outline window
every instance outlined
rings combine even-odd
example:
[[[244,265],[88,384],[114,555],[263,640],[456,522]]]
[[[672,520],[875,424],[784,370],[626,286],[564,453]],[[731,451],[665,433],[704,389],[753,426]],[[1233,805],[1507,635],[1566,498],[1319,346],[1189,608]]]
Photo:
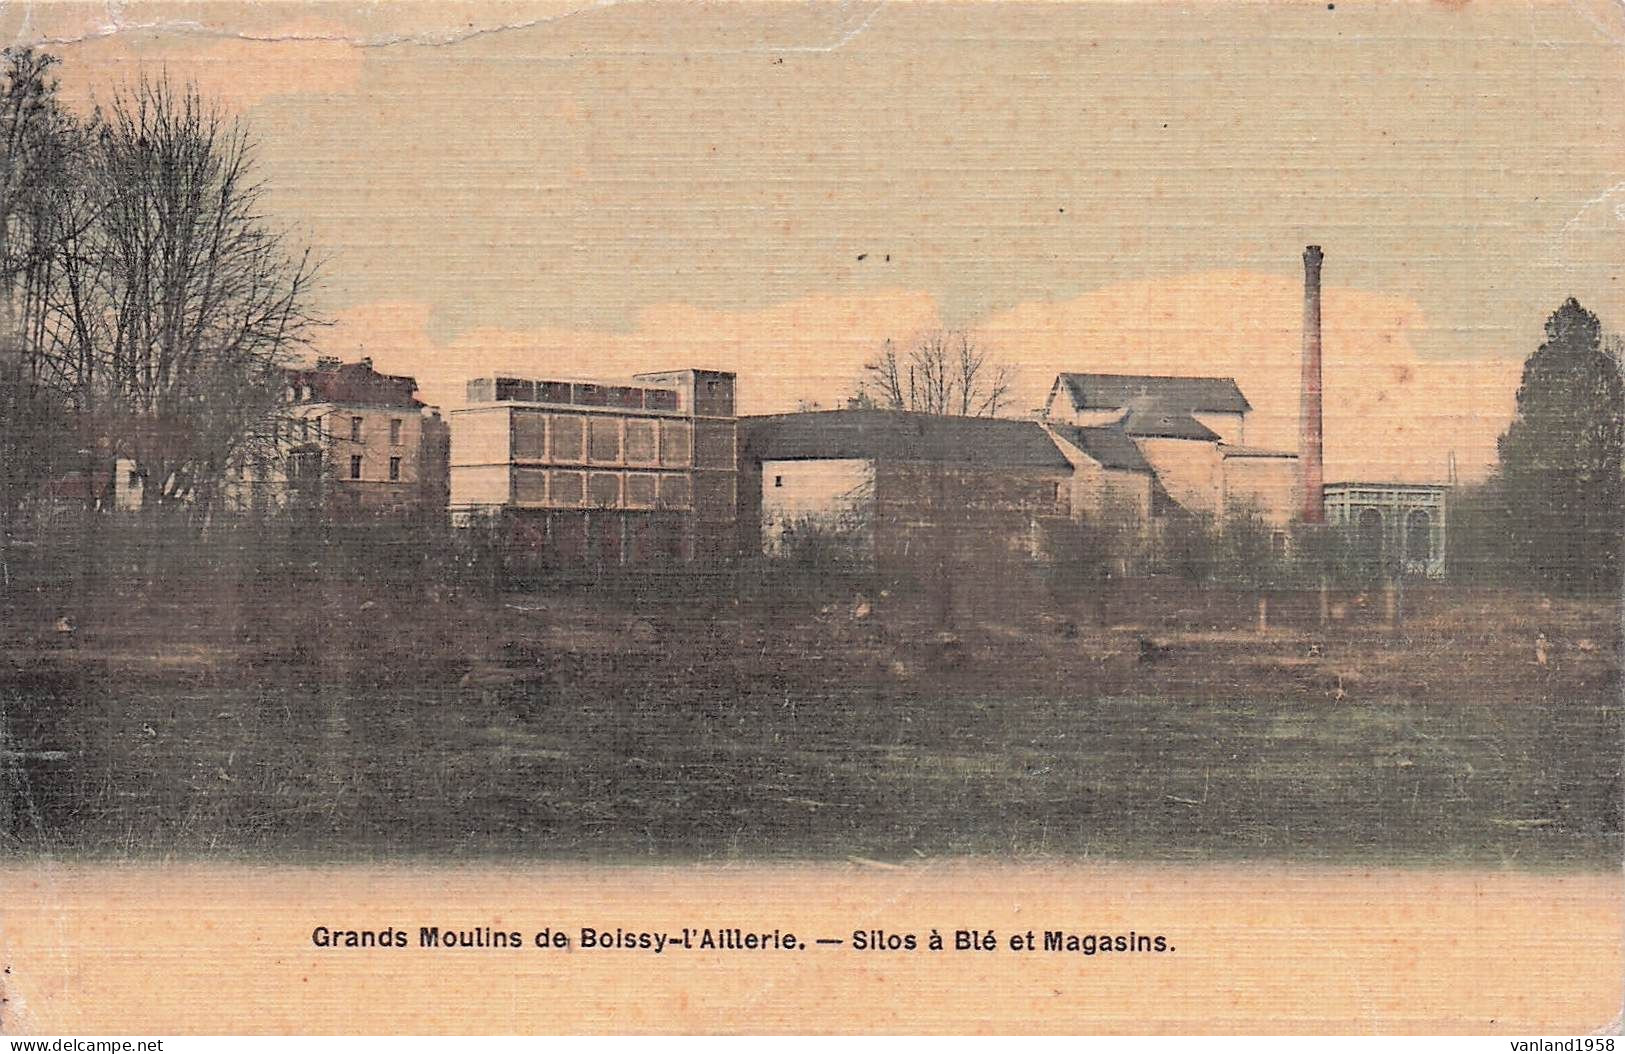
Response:
[[[391,457],[389,460],[389,481],[396,482],[400,481],[401,457]]]
[[[776,475],[774,478],[774,488],[782,488],[783,484],[783,475]]]
[[[362,466],[363,458],[359,455],[352,455],[350,459],[350,479],[354,480],[358,480],[362,478]]]
[[[616,417],[598,416],[590,419],[589,436],[589,456],[591,460],[601,462],[618,462],[621,458],[621,437],[620,422]]]
[[[359,416],[354,416],[350,418],[351,430],[350,439],[354,442],[360,442],[362,439],[362,428],[363,418]]]
[[[557,415],[552,420],[550,439],[551,445],[551,461],[579,461],[583,459],[584,449],[584,421],[581,416],[571,415]]]
[[[545,415],[537,412],[516,409],[513,413],[511,424],[513,458],[521,460],[543,460],[545,456],[545,432],[546,420]]]
[[[138,488],[141,486],[140,473],[136,470],[130,470],[128,473],[127,482],[130,488]]]
[[[591,473],[588,479],[588,504],[599,507],[615,507],[620,505],[620,478],[616,473]]]
[[[301,439],[304,441],[309,441],[311,437],[311,421],[308,417],[301,420]]]
[[[390,422],[390,445],[397,446],[401,444],[402,423],[402,419],[392,419]]]
[[[631,473],[625,477],[625,504],[632,507],[645,508],[654,506],[656,502],[657,481],[655,475],[644,473]]]
[[[546,481],[546,471],[539,468],[514,468],[513,477],[514,501],[524,504],[544,504],[547,496]]]
[[[686,422],[664,421],[660,428],[660,460],[662,465],[675,466],[687,466],[691,460],[691,440],[690,427]]]
[[[624,451],[627,462],[638,464],[653,464],[657,459],[657,442],[654,422],[646,420],[626,420],[625,425]]]
[[[581,504],[584,493],[584,476],[579,472],[552,472],[549,483],[552,504],[569,506]]]

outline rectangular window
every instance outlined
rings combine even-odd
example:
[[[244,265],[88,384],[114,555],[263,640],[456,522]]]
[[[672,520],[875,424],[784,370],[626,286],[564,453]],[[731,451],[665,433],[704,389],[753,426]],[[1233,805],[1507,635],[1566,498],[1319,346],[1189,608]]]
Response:
[[[557,415],[552,418],[550,439],[552,455],[551,460],[557,462],[570,462],[583,460],[583,434],[584,422],[582,417],[577,415]]]
[[[654,475],[646,473],[633,473],[626,476],[625,485],[625,504],[632,507],[647,508],[655,505],[657,482]]]
[[[514,469],[514,499],[517,503],[539,505],[546,502],[546,471],[540,468],[521,468]]]
[[[621,458],[621,445],[620,420],[614,417],[596,416],[590,419],[590,440],[589,449],[590,459],[597,462],[619,462]]]
[[[659,488],[659,505],[666,508],[688,508],[691,504],[691,496],[688,476],[677,474],[670,474],[661,476]]]
[[[403,421],[400,419],[392,419],[390,422],[390,445],[397,446],[401,444],[401,438]]]
[[[401,457],[391,457],[389,460],[389,480],[395,482],[400,481]]]
[[[358,480],[362,478],[362,464],[363,458],[359,455],[352,455],[350,458],[350,479],[354,480]]]
[[[687,466],[691,460],[691,439],[690,426],[687,422],[671,421],[662,421],[660,429],[660,460],[662,465],[675,466]]]
[[[628,463],[639,464],[653,464],[657,459],[655,423],[647,420],[628,420],[625,424],[625,458]]]
[[[783,475],[776,475],[774,478],[774,488],[782,488],[783,484]]]
[[[588,483],[589,497],[589,504],[599,507],[611,508],[620,505],[620,477],[613,473],[594,473],[590,474]]]
[[[311,421],[308,417],[301,420],[301,439],[304,441],[309,441],[311,437]]]
[[[518,460],[543,460],[545,456],[545,433],[546,415],[532,411],[516,410],[513,415],[512,430],[513,457]]]
[[[358,442],[362,441],[362,428],[363,418],[359,416],[352,416],[350,420],[351,428],[350,440],[354,442]]]
[[[551,504],[558,506],[573,506],[581,504],[583,498],[584,482],[582,472],[554,472],[550,474],[549,485],[551,496]]]

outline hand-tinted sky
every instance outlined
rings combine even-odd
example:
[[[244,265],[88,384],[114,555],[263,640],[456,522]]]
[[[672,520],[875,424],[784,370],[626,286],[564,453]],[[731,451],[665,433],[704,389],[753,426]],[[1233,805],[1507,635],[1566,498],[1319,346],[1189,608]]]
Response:
[[[807,398],[836,403],[877,341],[937,324],[972,327],[1019,369],[1023,404],[1034,404],[1056,368],[1235,373],[1261,411],[1261,438],[1291,445],[1302,245],[1326,248],[1329,471],[1435,474],[1453,448],[1469,473],[1492,458],[1522,357],[1539,342],[1541,321],[1569,294],[1625,329],[1625,9],[1596,0],[1446,4],[1383,3],[722,5],[310,4],[286,1],[261,5],[23,5],[4,12],[7,38],[54,41],[70,98],[100,97],[144,67],[193,78],[252,123],[275,210],[329,259],[323,308],[338,320],[331,349],[419,375],[429,396],[450,403],[460,378],[491,366],[591,373],[690,363],[739,369],[746,410],[774,410]]]

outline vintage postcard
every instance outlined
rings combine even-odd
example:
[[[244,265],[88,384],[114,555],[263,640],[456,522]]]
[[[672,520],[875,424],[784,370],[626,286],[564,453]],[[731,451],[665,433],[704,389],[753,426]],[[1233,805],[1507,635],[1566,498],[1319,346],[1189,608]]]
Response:
[[[60,2],[4,4],[0,15],[0,1031],[7,1035],[531,1033],[1429,1033],[1581,1036],[1617,1030],[1625,978],[1620,686],[1625,310],[1625,8],[1609,0],[1080,3]]]

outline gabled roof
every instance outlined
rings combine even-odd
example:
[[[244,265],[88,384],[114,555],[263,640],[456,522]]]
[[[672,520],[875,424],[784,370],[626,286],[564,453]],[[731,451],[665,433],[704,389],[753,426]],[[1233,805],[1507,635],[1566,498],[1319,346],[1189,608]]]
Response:
[[[1122,431],[1113,427],[1083,427],[1052,423],[1051,429],[1063,439],[1106,468],[1116,470],[1151,473],[1153,469],[1134,442]]]
[[[859,460],[949,462],[991,467],[1027,467],[1067,471],[1072,466],[1043,428],[1035,422],[994,418],[947,416],[891,410],[866,409],[822,411],[739,418],[741,453],[748,460]]]
[[[1076,410],[1122,409],[1138,398],[1151,398],[1163,406],[1188,412],[1245,413],[1252,409],[1233,378],[1077,373],[1060,373],[1056,382],[1056,387],[1065,387]]]

